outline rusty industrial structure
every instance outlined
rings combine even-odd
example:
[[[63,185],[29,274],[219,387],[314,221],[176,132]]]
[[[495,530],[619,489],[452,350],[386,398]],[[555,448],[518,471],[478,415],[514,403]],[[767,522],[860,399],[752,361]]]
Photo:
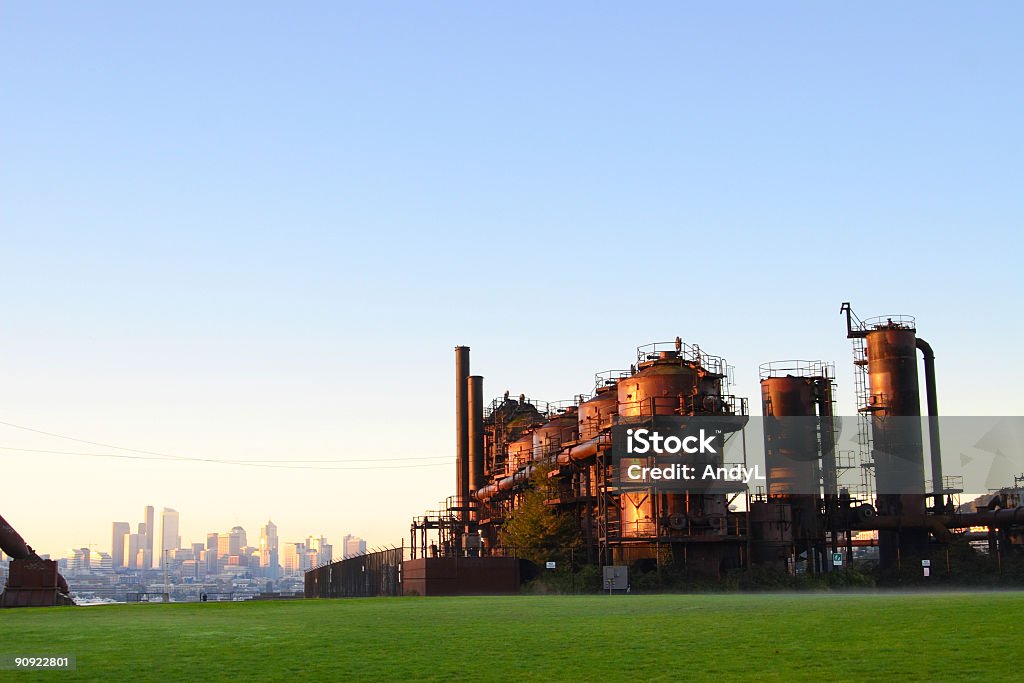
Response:
[[[472,468],[483,470],[484,483],[470,493],[467,518],[470,534],[478,534],[481,553],[500,551],[502,523],[514,513],[519,490],[539,466],[550,468],[548,475],[558,491],[549,502],[577,520],[583,540],[582,555],[590,561],[605,564],[633,564],[642,560],[656,565],[678,561],[716,573],[720,567],[739,567],[745,562],[746,532],[744,520],[728,509],[740,492],[710,492],[697,488],[683,492],[623,489],[616,485],[610,456],[612,425],[651,426],[662,416],[710,416],[735,419],[728,423],[739,429],[747,412],[746,401],[729,394],[729,369],[725,360],[679,340],[640,347],[631,370],[598,373],[593,394],[558,405],[505,396],[492,402],[485,414],[470,415],[484,435],[484,446]]]
[[[41,558],[24,540],[21,535],[0,515],[0,549],[11,558],[9,575],[5,586],[0,595],[0,607],[24,607],[73,605],[68,584],[59,572],[55,561]]]
[[[825,362],[793,360],[762,364],[760,371],[767,486],[766,494],[750,500],[749,513],[754,564],[779,568],[791,566],[794,558],[802,556],[811,561],[819,571],[827,568],[826,553],[834,553],[844,548],[848,558],[852,555],[850,536],[839,522],[850,502],[847,494],[840,503],[836,454],[834,447],[834,368]],[[821,496],[811,493],[820,489]]]
[[[506,392],[485,406],[482,377],[470,374],[469,347],[456,346],[456,492],[441,509],[413,519],[410,531],[411,555],[416,558],[498,558],[517,554],[503,543],[502,527],[513,516],[538,469],[544,471],[555,493],[545,503],[574,520],[580,536],[576,560],[604,565],[674,566],[712,577],[732,568],[759,566],[824,573],[851,560],[858,531],[876,531],[880,567],[897,566],[904,557],[922,557],[951,539],[951,530],[985,526],[1001,548],[1019,549],[1024,508],[993,506],[968,515],[955,512],[953,496],[961,492],[961,478],[943,475],[938,431],[935,358],[930,345],[917,335],[913,317],[889,316],[862,321],[843,303],[848,337],[853,341],[860,453],[839,452],[835,445],[835,366],[825,361],[784,361],[762,364],[760,381],[767,483],[762,490],[709,491],[696,485],[681,492],[617,487],[610,456],[616,425],[654,425],[661,416],[712,417],[725,420],[725,438],[742,429],[748,415],[746,399],[731,394],[731,369],[725,360],[681,339],[639,347],[630,369],[597,373],[593,392],[553,404]],[[917,352],[922,353],[927,416],[921,417]],[[921,419],[927,420],[931,483],[926,483]],[[860,472],[860,485],[840,482],[845,472]]]

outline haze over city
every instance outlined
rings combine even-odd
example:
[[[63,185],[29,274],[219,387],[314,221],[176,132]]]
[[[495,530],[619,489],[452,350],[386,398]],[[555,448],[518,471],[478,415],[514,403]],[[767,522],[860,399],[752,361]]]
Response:
[[[390,9],[322,3],[287,9],[265,4],[163,8],[114,3],[99,5],[5,5],[0,23],[0,305],[0,460],[4,468],[3,514],[39,552],[64,557],[72,546],[109,547],[113,520],[136,523],[145,505],[178,509],[184,546],[240,524],[253,536],[272,518],[282,542],[358,533],[372,546],[400,544],[412,518],[453,493],[453,345],[467,344],[488,397],[510,392],[553,401],[592,391],[594,370],[629,367],[637,345],[683,337],[733,364],[738,395],[756,397],[759,363],[795,356],[836,362],[840,415],[853,413],[851,350],[838,305],[849,300],[861,316],[910,313],[936,350],[943,415],[1021,415],[1022,374],[1016,348],[1024,323],[1012,310],[1023,279],[1020,271],[1022,86],[1019,5],[889,7],[884,18],[833,6],[713,8],[665,2],[639,7],[583,4]],[[978,367],[1001,381],[978,386]]]

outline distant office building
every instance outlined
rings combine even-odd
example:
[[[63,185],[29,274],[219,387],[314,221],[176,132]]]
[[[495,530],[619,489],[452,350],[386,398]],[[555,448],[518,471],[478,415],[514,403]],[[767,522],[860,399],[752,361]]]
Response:
[[[279,543],[277,533],[277,527],[271,520],[261,530],[259,551],[260,555],[260,565],[264,572],[264,576],[273,580],[279,578]]]
[[[152,566],[152,553],[150,548],[148,547],[149,541],[147,534],[145,521],[138,524],[137,543],[137,548],[133,558],[133,563],[132,567],[138,569],[150,569]]]
[[[102,552],[91,552],[89,559],[89,569],[94,572],[107,573],[111,572],[113,568],[113,562],[112,558],[109,554]]]
[[[284,571],[285,575],[293,575],[298,574],[310,568],[308,565],[308,550],[306,544],[301,542],[290,542],[285,544],[284,549]]]
[[[125,567],[132,569],[137,569],[139,566],[138,559],[141,548],[140,537],[137,533],[135,534],[130,534],[128,538],[128,548],[126,549],[125,562]]]
[[[161,553],[177,550],[180,546],[179,523],[179,514],[176,510],[169,508],[164,508],[161,517],[162,526],[161,533]]]
[[[90,570],[90,552],[89,548],[78,548],[70,551],[67,557],[67,567],[69,571],[86,571]]]
[[[220,557],[233,556],[237,556],[241,554],[242,548],[246,546],[246,533],[242,527],[237,526],[232,528],[230,532],[219,534],[218,539],[218,553]]]
[[[127,522],[113,522],[112,531],[112,542],[110,555],[113,568],[121,568],[129,565],[128,558],[129,545],[130,529],[130,524]]]
[[[326,538],[322,536],[320,537],[308,537],[306,543],[307,550],[310,554],[310,567],[325,564],[329,564],[332,560],[332,546],[328,543]]]
[[[349,557],[354,556],[366,554],[366,541],[358,537],[351,535],[346,535],[343,539],[343,553],[345,557]]]
[[[215,533],[208,533],[205,553],[206,561],[206,570],[208,574],[215,574],[219,572],[220,563],[219,560],[219,540],[220,534]]]
[[[155,532],[154,519],[154,510],[153,506],[145,506],[144,511],[145,538],[141,548],[146,552],[144,563],[140,565],[140,568],[148,569],[152,568]],[[140,536],[144,533],[140,530]]]
[[[236,548],[235,553],[237,554],[244,547],[248,545],[245,529],[240,526],[236,526],[232,528],[230,534],[233,536],[232,547]],[[237,542],[237,546],[233,545]]]

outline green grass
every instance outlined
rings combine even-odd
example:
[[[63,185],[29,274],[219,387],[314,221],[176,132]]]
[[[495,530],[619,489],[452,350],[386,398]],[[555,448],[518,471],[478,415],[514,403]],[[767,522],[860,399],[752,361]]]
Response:
[[[0,654],[75,654],[77,672],[0,672],[5,679],[166,680],[336,680],[455,679],[630,680],[661,679],[854,680],[981,680],[1018,670],[1024,631],[1024,592],[989,593],[540,596],[321,600],[277,602],[125,605],[0,611]]]

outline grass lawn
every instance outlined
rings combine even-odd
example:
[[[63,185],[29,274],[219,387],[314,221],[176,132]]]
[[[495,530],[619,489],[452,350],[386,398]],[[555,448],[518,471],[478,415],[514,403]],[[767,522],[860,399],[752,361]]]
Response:
[[[759,594],[469,597],[461,598],[395,598],[199,604],[143,604],[0,611],[0,655],[75,654],[76,672],[0,672],[4,680],[68,679],[103,680],[318,680],[432,678],[619,680],[673,679],[842,680],[924,680],[947,681],[1013,676],[1024,650],[1024,592],[985,593]]]

